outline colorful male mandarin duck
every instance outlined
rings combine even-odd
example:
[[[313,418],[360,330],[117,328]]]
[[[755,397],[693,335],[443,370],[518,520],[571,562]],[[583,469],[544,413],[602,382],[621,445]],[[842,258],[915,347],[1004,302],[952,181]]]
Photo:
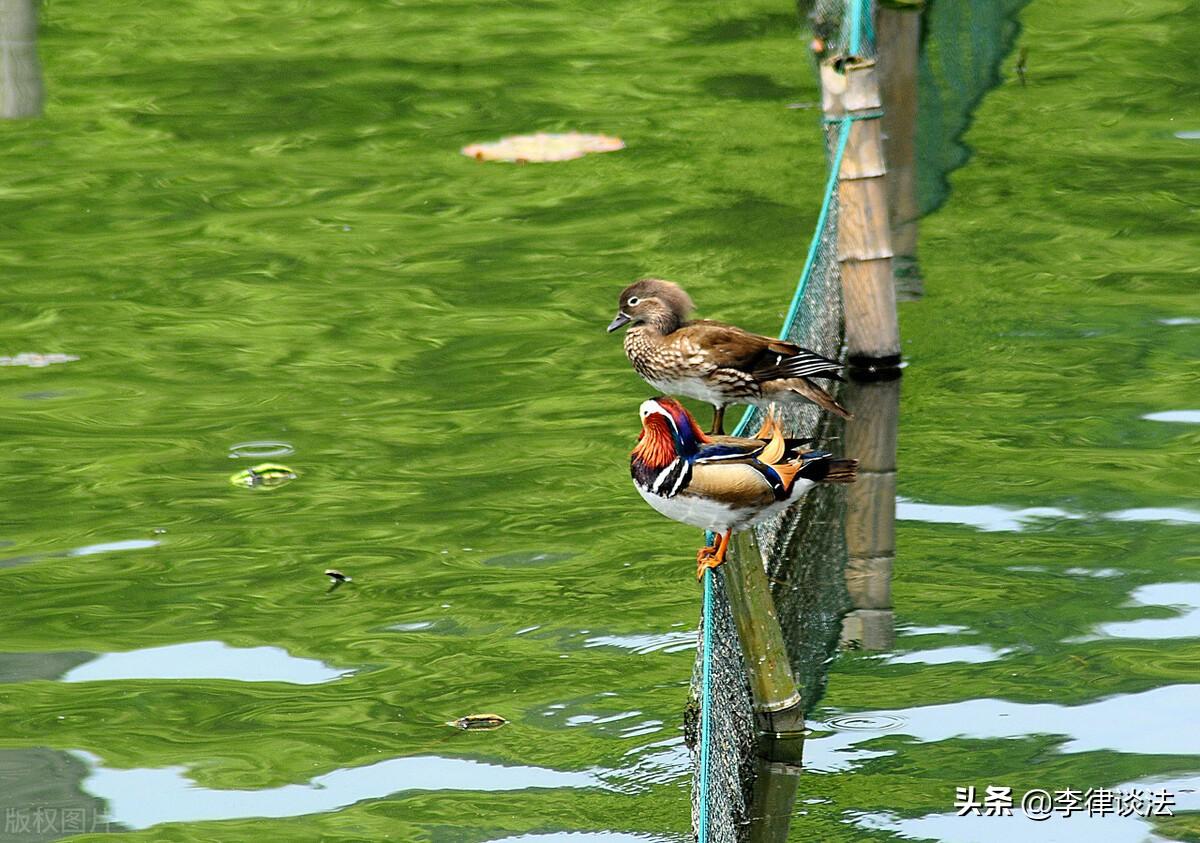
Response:
[[[642,432],[631,456],[631,475],[640,494],[654,509],[672,519],[711,531],[720,536],[717,546],[701,548],[697,555],[697,578],[702,577],[704,570],[724,563],[732,532],[776,515],[800,499],[817,482],[852,483],[856,478],[857,460],[837,458],[823,451],[804,451],[788,443],[773,415],[768,417],[756,438],[711,437],[703,433],[690,413],[675,400],[661,396],[641,403]]]
[[[661,392],[691,397],[711,403],[715,410],[711,433],[722,434],[724,410],[728,404],[746,403],[764,407],[772,403],[812,403],[843,418],[853,417],[824,389],[810,381],[810,377],[839,380],[840,363],[792,343],[753,334],[735,326],[708,320],[684,321],[694,306],[688,295],[676,284],[660,279],[643,279],[623,289],[618,299],[618,313],[607,329],[611,332],[630,324],[624,340],[625,353],[640,376]]]

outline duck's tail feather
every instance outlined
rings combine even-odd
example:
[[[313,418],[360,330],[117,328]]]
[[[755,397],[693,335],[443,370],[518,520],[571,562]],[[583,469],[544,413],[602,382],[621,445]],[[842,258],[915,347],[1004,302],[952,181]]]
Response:
[[[813,451],[803,455],[801,464],[797,472],[800,477],[814,482],[837,483],[853,483],[857,480],[858,461],[854,459],[835,457],[827,452]]]
[[[789,393],[798,396],[820,407],[826,411],[848,420],[853,418],[853,414],[837,402],[831,394],[819,385],[803,378],[794,378],[789,380],[775,382],[771,389],[776,395],[780,392]]]

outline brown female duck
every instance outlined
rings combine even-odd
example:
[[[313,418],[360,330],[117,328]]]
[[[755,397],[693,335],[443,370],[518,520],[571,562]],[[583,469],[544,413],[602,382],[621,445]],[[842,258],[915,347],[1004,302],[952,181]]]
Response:
[[[625,288],[619,296],[618,313],[608,328],[609,333],[629,324],[624,343],[625,352],[638,374],[659,391],[705,400],[715,408],[712,433],[722,434],[724,409],[728,404],[743,403],[764,407],[772,403],[811,403],[846,419],[853,416],[811,378],[839,380],[841,363],[789,342],[753,334],[738,327],[709,320],[686,320],[694,306],[689,296],[677,284],[659,279],[643,279]]]

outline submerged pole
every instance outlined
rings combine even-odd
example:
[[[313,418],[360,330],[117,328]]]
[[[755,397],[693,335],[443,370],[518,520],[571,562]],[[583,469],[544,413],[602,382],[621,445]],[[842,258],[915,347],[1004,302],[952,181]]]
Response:
[[[727,562],[724,566],[726,589],[750,683],[754,708],[759,731],[764,734],[789,734],[804,731],[802,700],[791,667],[763,563],[763,558],[753,531],[747,530],[733,536]]]
[[[892,262],[893,255],[880,120],[882,104],[875,60],[851,56],[828,59],[821,64],[824,115],[830,120],[852,119],[852,123],[839,175],[838,190],[838,257],[842,278],[848,363],[851,371],[881,372],[900,367],[900,343]]]
[[[40,117],[42,111],[43,91],[42,80],[36,47],[37,21],[33,0],[0,0],[0,118]]]

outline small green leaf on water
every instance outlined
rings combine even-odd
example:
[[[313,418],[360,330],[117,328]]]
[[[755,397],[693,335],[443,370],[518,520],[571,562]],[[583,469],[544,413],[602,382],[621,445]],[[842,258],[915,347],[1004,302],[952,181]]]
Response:
[[[229,478],[232,485],[254,488],[259,487],[269,488],[283,485],[297,478],[298,474],[287,466],[273,463],[263,463],[236,473]]]
[[[447,722],[446,725],[463,730],[488,730],[497,729],[508,723],[506,719],[496,714],[486,713],[469,715]]]

